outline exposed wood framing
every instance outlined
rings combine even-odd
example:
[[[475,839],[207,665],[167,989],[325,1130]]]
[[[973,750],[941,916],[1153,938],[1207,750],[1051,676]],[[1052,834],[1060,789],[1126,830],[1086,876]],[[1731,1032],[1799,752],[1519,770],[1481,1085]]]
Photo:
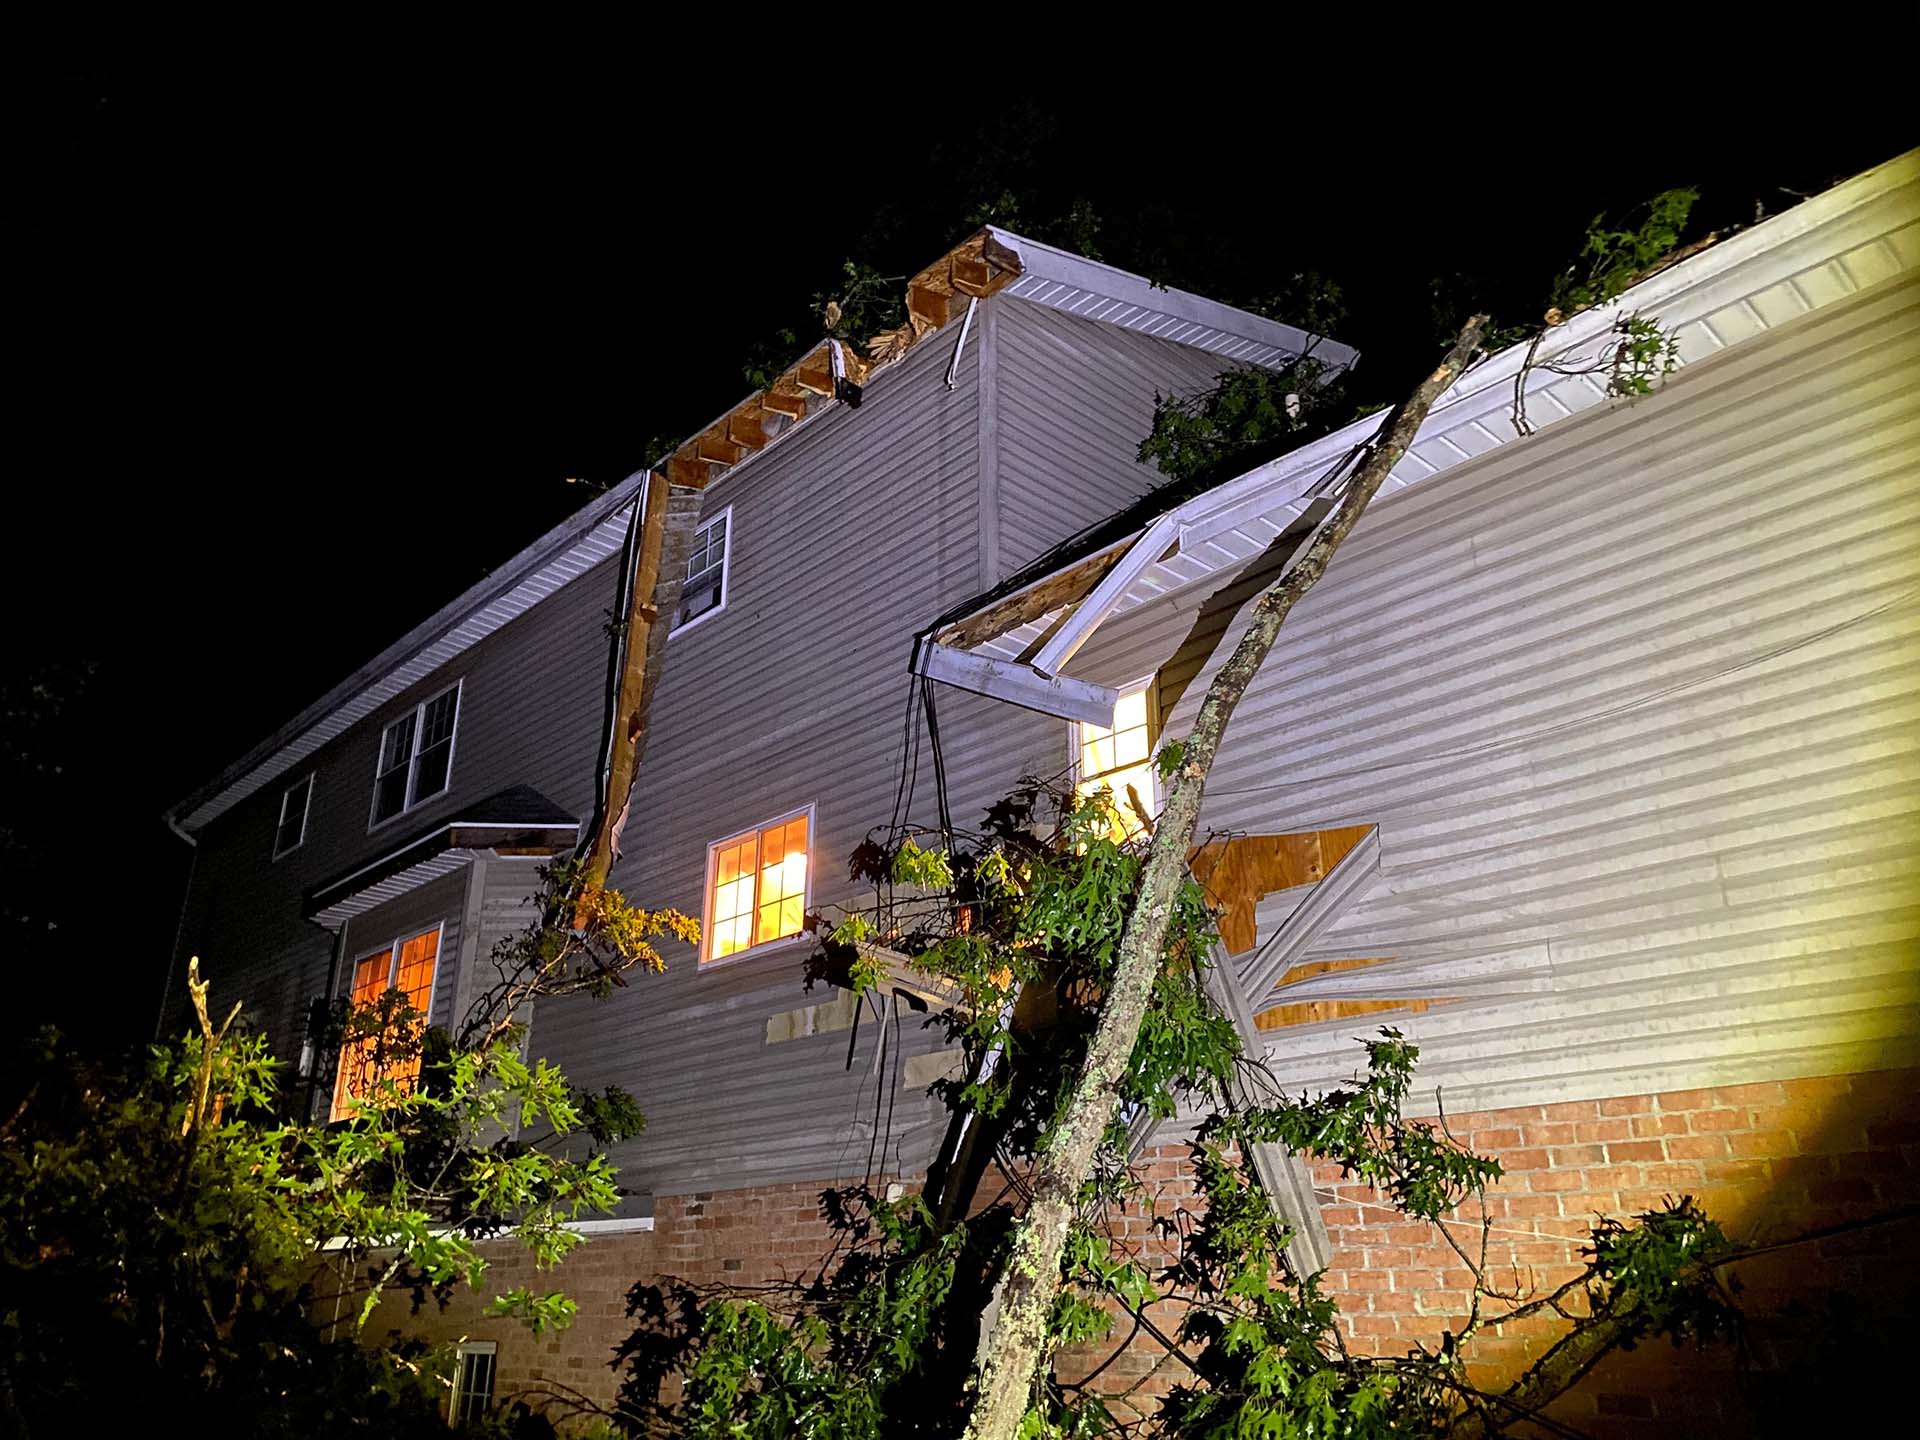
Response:
[[[969,651],[1061,607],[1075,603],[1089,593],[1128,550],[1132,542],[1130,538],[1032,584],[940,631],[937,637],[941,644]]]
[[[582,849],[582,898],[605,884],[617,854],[644,745],[651,694],[663,664],[667,624],[659,623],[677,609],[687,544],[699,513],[698,493],[728,469],[773,444],[818,405],[831,404],[835,393],[835,345],[848,380],[860,386],[879,364],[893,360],[964,307],[949,303],[952,297],[980,298],[993,294],[1020,274],[1018,256],[981,230],[907,282],[907,323],[858,347],[823,339],[779,376],[766,391],[750,396],[676,449],[648,475],[632,589],[626,599],[621,660],[612,709],[612,733],[596,818]]]
[[[832,340],[823,339],[784,371],[766,391],[752,395],[673,451],[662,464],[672,484],[694,489],[704,486],[723,471],[773,443],[814,408],[832,403],[836,388]],[[906,323],[868,338],[864,344],[840,344],[841,360],[848,381],[864,386],[877,368],[894,360],[966,309],[958,300],[989,297],[1019,276],[1018,256],[983,229],[907,281]]]
[[[1111,727],[1118,695],[1114,689],[1064,677],[1045,677],[1025,665],[973,654],[924,640],[915,654],[915,672],[937,681],[1053,716]]]
[[[1259,901],[1274,892],[1318,883],[1375,828],[1368,825],[1287,834],[1237,836],[1196,847],[1189,856],[1190,869],[1222,911],[1219,926],[1221,942],[1231,956],[1251,951],[1258,941],[1254,910]]]

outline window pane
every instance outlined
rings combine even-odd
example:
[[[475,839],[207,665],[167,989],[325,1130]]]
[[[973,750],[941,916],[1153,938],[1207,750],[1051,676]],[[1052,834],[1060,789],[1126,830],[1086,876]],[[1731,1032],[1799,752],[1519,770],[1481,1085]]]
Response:
[[[450,739],[423,751],[416,762],[413,804],[440,793],[447,788],[452,744]]]
[[[1150,758],[1153,740],[1147,692],[1145,688],[1123,694],[1116,703],[1114,725],[1110,729],[1087,723],[1080,724],[1080,775],[1083,780],[1110,772],[1119,767],[1138,764]]]
[[[719,958],[747,948],[752,944],[752,922],[755,900],[755,859],[757,836],[749,835],[720,848],[715,859],[715,884],[711,907],[711,934],[708,958]]]
[[[393,987],[404,992],[413,1008],[425,1015],[430,1011],[432,985],[434,976],[439,933],[437,929],[423,932],[405,941],[401,946]]]
[[[763,834],[754,943],[761,943],[800,932],[807,874],[807,820],[802,816],[769,829]]]
[[[365,1094],[371,1066],[373,1043],[368,1039],[348,1042],[341,1051],[332,1108],[332,1118],[339,1119],[347,1113],[349,1097]],[[389,947],[355,962],[349,1002],[354,1010],[375,1004],[392,983],[394,951]]]
[[[283,793],[281,812],[275,838],[274,851],[276,855],[285,853],[301,844],[304,838],[304,828],[313,778],[309,776]]]
[[[454,731],[458,693],[457,689],[448,691],[432,700],[425,707],[425,720],[421,741],[422,749],[441,743],[451,738]]]
[[[1150,762],[1118,769],[1094,778],[1080,781],[1075,788],[1077,795],[1085,796],[1104,791],[1108,793],[1116,813],[1109,831],[1116,843],[1123,843],[1146,828],[1135,806],[1135,801],[1151,815],[1157,808],[1153,768]]]
[[[390,773],[382,776],[376,781],[375,821],[386,819],[398,814],[405,808],[406,788],[408,769],[404,765]]]
[[[384,730],[379,770],[382,775],[404,764],[409,760],[412,751],[415,717],[409,714],[394,722]]]

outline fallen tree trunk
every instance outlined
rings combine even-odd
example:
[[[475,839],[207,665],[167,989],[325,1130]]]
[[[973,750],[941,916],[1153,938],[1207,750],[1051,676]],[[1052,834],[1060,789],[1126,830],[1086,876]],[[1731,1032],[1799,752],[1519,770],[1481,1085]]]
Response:
[[[1385,419],[1332,514],[1293,567],[1255,601],[1250,626],[1208,690],[1168,788],[1097,1027],[1053,1139],[1038,1160],[1029,1207],[1017,1228],[980,1344],[978,1372],[966,1432],[967,1440],[1013,1440],[1028,1408],[1032,1387],[1045,1355],[1047,1323],[1059,1291],[1061,1259],[1079,1190],[1091,1171],[1101,1137],[1111,1119],[1117,1086],[1135,1046],[1168,932],[1171,907],[1184,876],[1197,829],[1204,787],[1230,720],[1274,644],[1290,610],[1315,584],[1415,435],[1432,406],[1466,367],[1481,343],[1485,315],[1467,321],[1444,360]]]

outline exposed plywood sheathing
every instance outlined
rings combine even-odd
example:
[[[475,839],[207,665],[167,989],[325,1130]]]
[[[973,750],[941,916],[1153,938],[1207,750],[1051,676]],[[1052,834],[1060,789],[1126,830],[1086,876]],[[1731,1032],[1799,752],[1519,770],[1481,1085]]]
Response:
[[[1219,926],[1221,942],[1230,956],[1252,951],[1258,940],[1254,907],[1269,893],[1317,883],[1373,829],[1370,824],[1282,835],[1247,835],[1212,841],[1195,848],[1190,857],[1190,869],[1222,911]]]
[[[1084,597],[1129,550],[1131,539],[1091,556],[1014,593],[939,633],[938,642],[955,648],[971,649]]]
[[[1269,1031],[1318,1022],[1350,1019],[1392,1011],[1421,1012],[1450,1001],[1453,997],[1428,997],[1424,998],[1332,999],[1299,1002],[1270,1007],[1255,1014],[1254,1023],[1259,1030]],[[1277,984],[1279,989],[1325,974],[1364,969],[1379,964],[1384,957],[1370,957],[1307,962],[1291,967]]]

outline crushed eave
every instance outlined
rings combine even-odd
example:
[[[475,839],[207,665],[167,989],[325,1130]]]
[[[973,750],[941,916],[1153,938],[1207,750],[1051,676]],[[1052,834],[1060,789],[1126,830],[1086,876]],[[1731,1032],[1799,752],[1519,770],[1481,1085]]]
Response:
[[[1913,151],[1661,269],[1608,306],[1584,313],[1555,329],[1524,380],[1528,417],[1536,434],[1587,410],[1621,402],[1607,396],[1603,375],[1555,375],[1546,365],[1593,355],[1607,345],[1616,316],[1642,310],[1676,333],[1682,369],[1920,263],[1920,151]],[[1304,517],[1342,479],[1342,462],[1373,436],[1381,417],[1369,416],[1177,505],[1132,507],[1128,528],[1117,534],[1109,523],[1051,557],[1051,569],[1031,567],[1011,594],[1005,585],[942,615],[922,641],[959,648],[981,658],[1027,665],[1078,619],[1077,644],[1101,621],[1177,591],[1240,570]],[[1526,346],[1515,346],[1475,366],[1436,407],[1380,491],[1382,500],[1522,438],[1512,419],[1515,385],[1526,366]],[[1123,567],[1131,573],[1117,595],[1112,579]],[[1092,597],[1101,609],[1097,615],[1076,616]],[[1159,553],[1137,554],[1150,542]]]
[[[923,340],[963,314],[971,301],[987,298],[1001,291],[1020,276],[1020,258],[989,230],[983,228],[907,281],[905,301],[907,319],[898,327],[873,335],[860,346],[825,338],[781,373],[767,389],[752,394],[679,446],[661,463],[671,484],[701,490],[746,459],[765,450],[811,416],[838,402],[840,376],[857,388],[869,383],[875,372],[898,361]]]

